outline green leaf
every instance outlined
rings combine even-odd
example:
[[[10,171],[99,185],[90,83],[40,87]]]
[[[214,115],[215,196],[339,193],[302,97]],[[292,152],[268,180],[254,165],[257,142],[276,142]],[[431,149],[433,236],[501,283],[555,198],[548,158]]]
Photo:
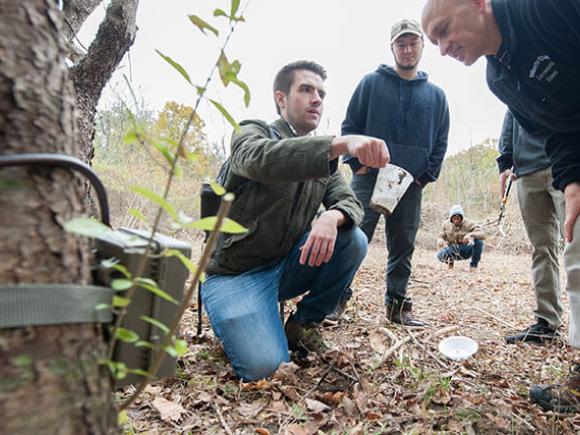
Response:
[[[111,308],[111,304],[101,303],[95,306],[95,310],[107,310]]]
[[[11,359],[12,364],[18,367],[24,367],[28,366],[32,364],[32,359],[30,356],[26,355],[20,355]]]
[[[75,218],[65,223],[64,228],[66,231],[97,239],[106,240],[108,236],[112,235],[113,231],[111,228],[96,220],[91,218]]]
[[[237,130],[240,126],[238,124],[225,108],[218,102],[214,100],[210,99],[210,101],[220,112],[233,127]]]
[[[132,275],[126,267],[120,264],[115,264],[111,267],[114,269],[119,272],[128,279],[132,279]]]
[[[123,363],[121,362],[117,362],[113,364],[115,364],[115,368],[114,375],[115,379],[123,379],[127,376],[128,372],[127,366]]]
[[[129,214],[139,221],[144,222],[146,221],[146,217],[141,213],[141,211],[134,208],[130,208],[127,210]]]
[[[219,196],[221,196],[225,194],[226,192],[224,188],[218,183],[214,181],[209,181],[210,186],[215,194]]]
[[[131,303],[131,299],[125,297],[115,296],[114,295],[112,303],[113,307],[126,307]]]
[[[118,415],[118,425],[121,426],[125,425],[125,424],[129,423],[129,418],[127,412],[128,411],[122,410],[124,411],[120,411]]]
[[[188,82],[193,85],[193,83],[192,83],[189,75],[181,65],[172,59],[168,56],[165,55],[158,50],[155,50],[162,58],[181,74],[187,81]]]
[[[127,144],[131,144],[139,141],[139,137],[137,131],[133,130],[131,130],[125,136],[124,135],[123,142]]]
[[[138,186],[133,186],[130,190],[148,199],[162,208],[168,213],[173,220],[177,220],[177,213],[174,207],[165,199],[159,195],[152,191],[146,188]]]
[[[229,18],[228,14],[222,9],[218,8],[213,11],[213,15],[214,17],[218,17],[222,16],[228,18]]]
[[[116,332],[116,337],[122,341],[129,343],[133,343],[139,340],[139,338],[138,334],[131,330],[125,328],[119,327]]]
[[[236,78],[231,81],[241,88],[244,92],[244,103],[246,107],[248,107],[250,102],[251,97],[250,90],[246,83]]]
[[[192,262],[190,258],[187,257],[180,251],[172,249],[168,249],[164,252],[165,256],[173,256],[178,258],[184,266],[188,269],[190,273],[194,274],[195,273],[197,269],[196,265]]]
[[[231,3],[231,7],[230,16],[231,20],[234,20],[236,14],[239,8],[240,4],[240,0],[232,0]]]
[[[132,374],[136,374],[147,378],[153,379],[154,377],[146,371],[141,369],[128,369],[127,372]]]
[[[198,94],[198,95],[202,95],[206,92],[207,88],[206,87],[196,86],[196,90]]]
[[[206,29],[210,31],[216,35],[217,36],[219,35],[219,31],[204,20],[196,15],[190,15],[188,16],[191,22],[197,27],[198,27],[201,32],[207,35],[206,30]]]
[[[111,288],[116,291],[124,291],[129,289],[134,285],[132,281],[125,279],[114,279],[111,283]]]
[[[188,350],[188,346],[186,341],[185,340],[177,339],[179,340],[175,340],[174,347],[174,348],[176,352],[179,357],[183,356]]]
[[[156,281],[150,278],[141,277],[137,277],[139,278],[136,278],[136,282],[141,283],[150,284],[148,285],[158,286],[158,285]]]
[[[143,340],[138,340],[134,345],[137,347],[142,347],[151,349],[155,349],[155,346],[151,343],[147,341]]]
[[[177,358],[177,353],[174,347],[170,345],[169,345],[164,348],[164,350],[165,352],[174,358]]]
[[[140,318],[141,319],[155,326],[160,329],[160,330],[166,334],[170,331],[169,327],[164,324],[158,320],[145,315],[141,315]]]
[[[171,165],[173,164],[174,156],[171,152],[165,145],[158,143],[154,143],[153,146],[163,155],[167,162]]]
[[[178,301],[170,295],[156,285],[157,284],[153,285],[142,282],[140,282],[139,285],[149,291],[153,293],[163,299],[167,301],[176,305],[178,304]]]
[[[232,234],[239,234],[244,233],[248,231],[247,229],[236,222],[228,218],[225,218],[220,232]],[[217,220],[217,217],[207,217],[191,223],[186,226],[188,228],[195,228],[200,229],[206,231],[213,231],[215,224]]]

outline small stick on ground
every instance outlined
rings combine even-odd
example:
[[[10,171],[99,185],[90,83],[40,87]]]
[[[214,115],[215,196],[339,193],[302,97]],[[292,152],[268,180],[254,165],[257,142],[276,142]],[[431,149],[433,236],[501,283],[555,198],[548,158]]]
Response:
[[[517,329],[516,326],[499,318],[484,310],[480,308],[474,306],[473,309],[498,322],[499,323],[512,329]]]
[[[228,435],[233,435],[233,433],[227,424],[221,411],[218,404],[213,404],[213,407],[217,414],[220,422],[221,423],[224,430]]]

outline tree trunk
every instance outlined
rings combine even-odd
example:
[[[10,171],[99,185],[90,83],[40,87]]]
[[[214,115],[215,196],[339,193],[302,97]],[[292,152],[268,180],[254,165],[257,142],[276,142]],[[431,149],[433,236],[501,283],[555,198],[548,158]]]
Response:
[[[15,434],[55,433],[62,434],[96,434],[117,432],[110,381],[97,361],[105,356],[101,328],[92,324],[73,324],[38,327],[26,327],[0,330],[0,424],[2,433]],[[0,0],[0,149],[3,154],[50,152],[80,156],[74,112],[75,96],[63,58],[62,15],[56,8],[55,2],[46,0]],[[62,224],[85,211],[83,179],[67,170],[44,168],[9,168],[0,171],[0,285],[12,283],[67,283],[86,284],[90,282],[88,244],[63,230]]]

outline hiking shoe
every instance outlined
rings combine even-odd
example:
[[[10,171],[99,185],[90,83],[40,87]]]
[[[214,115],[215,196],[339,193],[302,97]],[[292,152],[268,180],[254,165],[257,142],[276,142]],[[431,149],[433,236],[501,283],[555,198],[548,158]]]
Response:
[[[533,385],[529,392],[529,396],[531,401],[538,404],[546,411],[554,411],[560,413],[572,413],[580,411],[580,365],[576,364],[570,368],[570,374],[563,384],[545,385]]]
[[[540,344],[546,341],[550,341],[559,336],[559,334],[556,329],[551,328],[546,320],[539,318],[536,323],[517,334],[505,337],[508,344],[513,344],[517,342],[524,342]]]
[[[292,315],[285,324],[285,332],[288,342],[288,346],[291,351],[297,351],[318,353],[323,353],[329,349],[319,332],[317,325],[311,324],[300,324],[292,319]]]
[[[386,318],[392,323],[399,324],[404,326],[413,327],[422,327],[426,326],[426,323],[420,320],[415,318],[412,313],[412,302],[408,301],[395,301],[386,303]]]
[[[336,325],[339,321],[346,309],[348,300],[343,301],[341,300],[336,307],[333,312],[326,316],[326,317],[323,322],[325,324],[332,325]]]
[[[470,264],[470,272],[477,272],[478,268],[478,266],[471,266]]]

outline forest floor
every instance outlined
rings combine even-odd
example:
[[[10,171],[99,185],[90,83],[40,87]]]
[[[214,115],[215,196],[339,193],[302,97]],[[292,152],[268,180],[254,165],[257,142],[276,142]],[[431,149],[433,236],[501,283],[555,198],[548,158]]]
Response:
[[[124,427],[126,433],[286,434],[457,433],[547,433],[580,433],[580,416],[547,413],[528,401],[527,392],[532,383],[556,383],[566,376],[574,355],[567,342],[567,299],[564,293],[566,321],[560,338],[546,345],[506,345],[504,336],[529,326],[533,321],[534,296],[530,281],[530,255],[507,255],[485,252],[478,271],[470,273],[468,262],[458,262],[452,271],[437,261],[433,251],[419,250],[415,253],[410,288],[416,316],[430,323],[429,328],[413,330],[385,323],[383,302],[385,249],[381,243],[374,243],[354,283],[355,294],[341,323],[324,329],[324,336],[333,349],[321,357],[310,357],[282,366],[271,379],[252,383],[243,383],[236,380],[218,341],[214,337],[206,319],[202,337],[195,336],[196,315],[192,310],[181,330],[191,349],[180,361],[176,377],[154,382],[130,409]],[[479,342],[479,351],[467,361],[458,362],[447,359],[437,350],[440,340],[451,335],[465,335]],[[118,393],[120,399],[128,394],[132,387]]]

